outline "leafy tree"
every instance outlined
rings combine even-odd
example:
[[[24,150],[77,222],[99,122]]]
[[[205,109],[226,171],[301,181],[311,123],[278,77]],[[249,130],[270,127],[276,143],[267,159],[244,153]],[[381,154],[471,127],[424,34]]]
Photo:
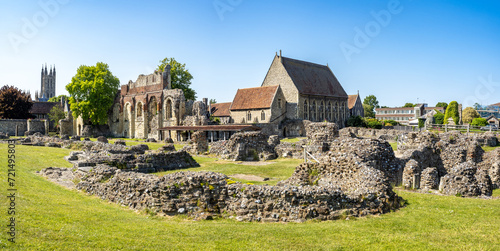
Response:
[[[160,61],[160,64],[157,69],[158,71],[163,72],[167,64],[171,66],[171,81],[172,89],[182,89],[184,93],[185,98],[189,100],[196,100],[196,92],[192,89],[190,87],[193,77],[190,72],[186,69],[186,65],[178,62],[173,58],[168,58],[168,57]]]
[[[367,104],[363,104],[364,113],[365,117],[374,118],[375,118],[375,116],[374,107]]]
[[[472,107],[468,107],[464,109],[462,113],[462,122],[467,124],[471,123],[474,118],[479,118],[480,116],[478,112],[473,108]]]
[[[48,99],[48,102],[60,102],[62,97],[63,98],[65,98],[63,99],[68,100],[68,96],[63,94],[62,95],[51,97],[52,98]]]
[[[445,111],[447,108],[448,104],[445,102],[438,102],[435,107],[443,107]]]
[[[457,125],[459,124],[459,117],[458,104],[456,101],[452,101],[448,106],[445,113],[444,120],[444,124],[447,124],[449,118],[453,118],[454,123]]]
[[[358,115],[359,116],[352,116],[348,118],[347,122],[347,126],[350,127],[366,127],[366,126],[365,122],[364,122],[362,117]]]
[[[209,104],[213,104],[217,103],[216,99],[210,99]]]
[[[59,105],[54,105],[51,109],[48,115],[50,120],[53,121],[57,129],[59,126],[59,120],[63,119],[66,117],[66,113],[63,110]]]
[[[486,126],[488,123],[488,121],[484,118],[474,118],[471,123],[472,126]]]
[[[20,90],[13,86],[4,85],[0,90],[0,118],[5,119],[25,119],[32,118],[32,116],[29,112],[33,104],[31,100],[30,95],[25,92]]]
[[[433,116],[436,124],[443,124],[445,115],[442,113],[439,112],[437,113]]]
[[[363,100],[363,104],[366,104],[373,107],[374,108],[380,108],[379,103],[377,99],[374,95],[370,95],[364,98],[366,99]]]
[[[107,64],[99,62],[94,66],[88,66],[82,65],[77,69],[77,73],[66,87],[66,89],[70,95],[69,102],[74,117],[82,116],[84,121],[93,125],[99,125],[106,124],[108,119],[108,111],[111,107],[114,101],[120,83],[118,78],[112,75]]]
[[[402,107],[415,107],[415,104],[411,103],[404,103],[406,104]]]
[[[379,103],[377,99],[374,95],[370,95],[366,97],[365,98],[363,101],[363,105],[365,117],[368,117],[375,118],[375,113],[374,109],[377,108],[379,108]]]
[[[477,110],[482,110],[482,106],[478,103],[475,103],[473,106],[474,109]]]

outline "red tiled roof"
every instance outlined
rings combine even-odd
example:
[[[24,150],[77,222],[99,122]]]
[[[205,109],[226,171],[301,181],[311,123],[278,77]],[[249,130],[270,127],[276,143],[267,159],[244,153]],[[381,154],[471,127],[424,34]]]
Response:
[[[274,97],[277,91],[279,86],[272,86],[258,87],[252,88],[238,89],[231,106],[230,110],[240,110],[257,109],[270,108]]]
[[[351,109],[355,106],[357,99],[359,95],[357,94],[353,95],[348,95],[348,108]]]
[[[52,108],[53,107],[56,105],[60,105],[60,103],[58,102],[34,102],[32,107],[29,112],[32,114],[48,114]]]
[[[226,102],[228,103],[215,103],[210,105],[210,113],[215,117],[229,117],[230,115],[230,108],[232,103],[230,102]]]

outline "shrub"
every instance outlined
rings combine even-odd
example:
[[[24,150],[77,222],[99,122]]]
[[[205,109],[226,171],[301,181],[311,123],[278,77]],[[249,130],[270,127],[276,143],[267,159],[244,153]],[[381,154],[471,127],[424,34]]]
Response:
[[[444,119],[445,115],[444,114],[439,112],[440,113],[436,113],[434,116],[434,119],[436,124],[442,124],[444,123]]]
[[[395,126],[399,125],[399,122],[398,122],[394,120],[384,120],[383,123],[385,126]],[[389,124],[391,125],[388,125]]]
[[[364,127],[366,126],[365,122],[364,122],[362,117],[358,115],[359,116],[352,116],[348,118],[347,122],[347,126],[350,127]]]
[[[375,119],[366,119],[366,121],[365,122],[368,128],[379,129],[383,128],[382,127],[382,123],[379,120]]]
[[[421,118],[419,118],[418,121],[418,126],[419,128],[423,128],[425,125],[425,119]]]
[[[482,118],[474,118],[471,123],[472,126],[485,126],[489,123],[488,122],[486,119]]]

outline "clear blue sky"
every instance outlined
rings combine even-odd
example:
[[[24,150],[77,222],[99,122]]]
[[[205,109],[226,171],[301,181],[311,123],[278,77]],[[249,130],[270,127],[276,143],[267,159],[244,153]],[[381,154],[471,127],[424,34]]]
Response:
[[[359,90],[362,98],[373,93],[383,106],[400,106],[407,102],[425,102],[432,106],[440,101],[449,102],[454,100],[471,106],[475,101],[484,105],[500,102],[500,1],[438,1],[434,0],[364,1],[359,0],[341,1],[313,1],[293,0],[265,1],[261,0],[151,1],[42,0],[38,1],[0,1],[0,85],[14,85],[33,94],[40,89],[40,70],[42,64],[57,65],[57,94],[67,94],[65,87],[80,65],[93,65],[100,61],[108,63],[112,72],[124,85],[130,80],[136,81],[138,75],[152,73],[160,59],[172,57],[185,64],[194,77],[192,87],[196,90],[198,98],[214,98],[219,102],[232,101],[237,89],[260,86],[276,52],[282,50],[284,56],[321,64],[328,64],[348,94],[354,94]]]

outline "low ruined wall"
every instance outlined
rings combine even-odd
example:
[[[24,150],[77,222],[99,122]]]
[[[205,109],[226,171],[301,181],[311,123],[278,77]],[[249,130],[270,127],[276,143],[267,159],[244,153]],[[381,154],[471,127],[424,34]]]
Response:
[[[215,154],[225,159],[236,160],[267,160],[276,158],[273,146],[268,143],[269,136],[261,132],[242,132],[233,134],[229,140],[214,142],[211,146],[209,153],[211,154]]]
[[[299,187],[287,185],[277,186],[265,186],[241,184],[231,181],[224,174],[209,172],[181,172],[170,174],[160,177],[153,175],[122,171],[114,167],[99,165],[86,174],[81,176],[77,188],[100,197],[109,201],[128,206],[133,209],[151,211],[168,215],[187,214],[194,216],[215,214],[223,216],[235,216],[239,220],[274,222],[303,221],[307,219],[332,220],[348,216],[361,216],[369,214],[381,214],[399,207],[401,202],[399,197],[389,196],[385,197],[369,196],[362,198],[355,198],[348,196],[341,191],[327,186],[305,186]]]
[[[0,122],[0,132],[7,134],[10,136],[14,136],[16,135],[20,136],[25,134],[24,133],[28,130],[27,125],[27,120],[17,119],[1,119]],[[16,132],[16,128],[17,130],[17,135]]]

